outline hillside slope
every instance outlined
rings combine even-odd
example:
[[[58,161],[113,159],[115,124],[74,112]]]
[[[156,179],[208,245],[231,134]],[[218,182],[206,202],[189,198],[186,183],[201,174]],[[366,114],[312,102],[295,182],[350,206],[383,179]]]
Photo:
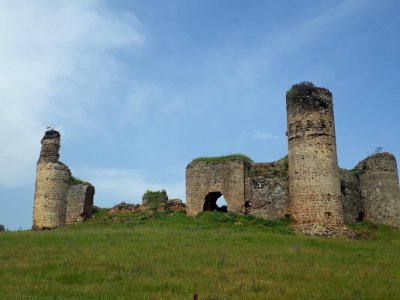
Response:
[[[29,231],[0,233],[0,299],[192,299],[196,290],[200,299],[394,299],[400,295],[400,232],[384,226],[365,223],[355,226],[355,230],[363,230],[365,236],[373,239],[342,240],[300,236],[293,233],[285,220],[270,221],[224,213],[204,213],[196,218],[187,217],[183,212],[135,213],[122,213],[109,216],[105,210],[99,210],[91,221],[50,231],[35,232]]]

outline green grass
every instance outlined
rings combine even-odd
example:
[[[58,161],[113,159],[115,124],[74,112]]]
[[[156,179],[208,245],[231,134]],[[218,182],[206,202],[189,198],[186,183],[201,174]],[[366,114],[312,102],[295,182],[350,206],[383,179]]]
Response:
[[[192,162],[217,162],[232,159],[241,159],[245,160],[252,161],[249,157],[243,154],[237,153],[236,154],[232,154],[228,155],[213,157],[201,157],[193,159]]]
[[[76,177],[72,176],[71,176],[69,180],[69,185],[85,184],[90,184],[90,183],[86,181]]]
[[[376,228],[367,222],[353,226],[354,230],[366,232],[373,240],[353,240],[307,237],[294,234],[285,218],[271,221],[227,213],[208,212],[200,214],[197,218],[188,217],[182,212],[162,212],[107,214],[105,210],[99,209],[94,218],[87,222],[50,231],[35,232],[29,231],[0,233],[0,299],[192,299],[196,290],[201,299],[398,299],[400,294],[400,232],[382,225]]]

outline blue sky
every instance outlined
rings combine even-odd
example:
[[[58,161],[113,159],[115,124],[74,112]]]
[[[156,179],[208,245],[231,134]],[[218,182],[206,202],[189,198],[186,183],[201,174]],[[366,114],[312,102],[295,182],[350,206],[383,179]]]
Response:
[[[52,125],[62,133],[61,160],[68,164],[75,176],[91,181],[96,186],[95,205],[109,207],[122,201],[138,204],[145,189],[166,189],[170,198],[185,198],[185,167],[194,157],[219,155],[241,152],[260,162],[273,161],[287,154],[285,94],[292,84],[305,80],[330,89],[334,97],[339,166],[350,168],[379,146],[400,158],[399,120],[400,50],[400,2],[396,0],[362,1],[322,1],[300,0],[277,1],[237,0],[46,1],[0,0],[0,134],[2,141],[0,152],[0,223],[11,229],[31,227],[36,162],[40,151],[40,140],[47,125]]]

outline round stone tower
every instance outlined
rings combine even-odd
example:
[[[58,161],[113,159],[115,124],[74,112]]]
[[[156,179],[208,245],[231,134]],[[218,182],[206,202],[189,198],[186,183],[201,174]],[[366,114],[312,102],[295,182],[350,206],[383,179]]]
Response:
[[[293,85],[286,95],[288,136],[289,151],[288,155],[289,169],[289,207],[290,215],[296,227],[305,233],[316,234],[329,234],[335,228],[342,227],[344,222],[336,148],[335,130],[332,95],[328,89],[316,87],[311,83],[306,82]]]
[[[34,201],[33,218],[33,224],[32,228],[37,230],[55,228],[65,224],[66,212],[66,200],[68,192],[71,173],[68,167],[59,161],[60,135],[58,131],[52,130],[47,130],[41,141],[42,146],[39,159],[37,164]]]
[[[395,156],[386,152],[373,154],[356,165],[356,170],[358,170],[360,184],[361,196],[364,209],[364,217],[369,220],[393,226],[400,228],[400,193],[397,164]]]

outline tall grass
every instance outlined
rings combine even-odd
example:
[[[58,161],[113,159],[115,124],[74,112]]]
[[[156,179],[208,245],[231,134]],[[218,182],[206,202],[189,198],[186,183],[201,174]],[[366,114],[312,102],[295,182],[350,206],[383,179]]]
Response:
[[[196,290],[200,299],[395,299],[400,293],[400,232],[381,225],[376,228],[365,222],[357,226],[354,230],[367,232],[371,240],[324,239],[295,235],[287,225],[287,220],[266,221],[258,218],[213,212],[203,213],[194,219],[180,212],[123,213],[109,216],[104,210],[99,210],[93,219],[87,222],[50,231],[35,232],[29,231],[0,233],[0,299],[192,299]]]

